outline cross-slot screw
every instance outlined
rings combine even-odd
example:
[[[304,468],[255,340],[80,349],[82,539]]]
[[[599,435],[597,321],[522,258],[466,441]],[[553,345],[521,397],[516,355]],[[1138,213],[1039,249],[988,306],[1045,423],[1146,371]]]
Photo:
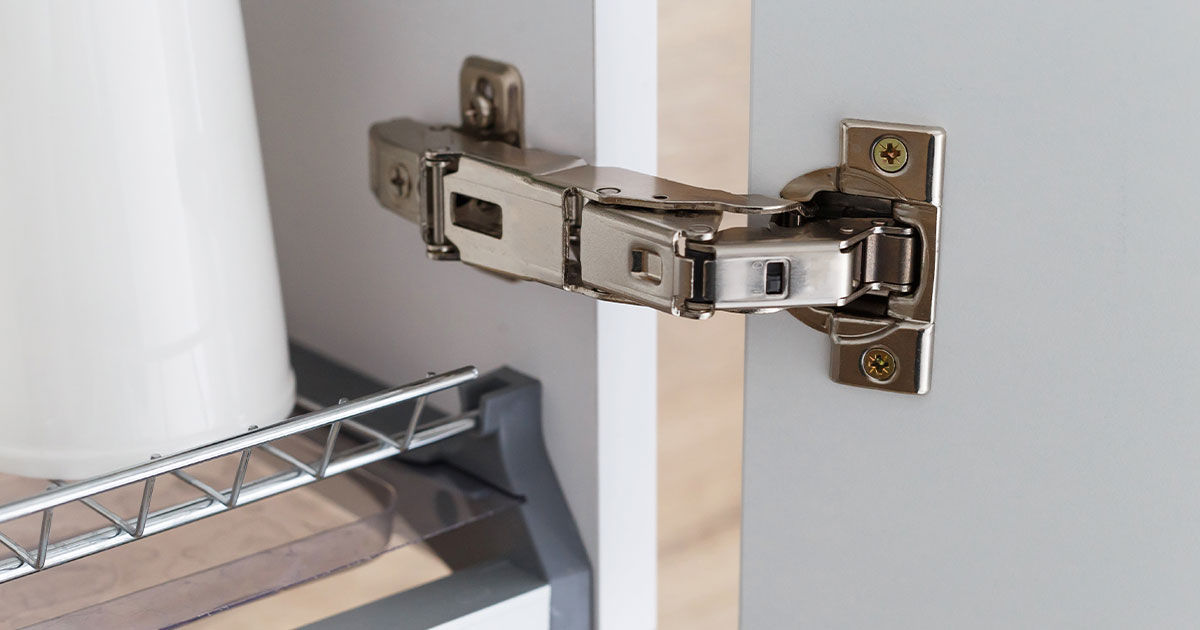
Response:
[[[893,174],[899,172],[907,165],[908,153],[907,147],[901,139],[895,136],[883,136],[875,141],[872,147],[872,159],[877,168],[888,174]]]
[[[885,382],[889,380],[895,375],[898,365],[895,356],[885,348],[877,347],[869,349],[863,353],[861,361],[864,373],[870,378],[879,382]]]
[[[401,164],[397,164],[389,171],[389,181],[394,186],[397,196],[402,199],[407,197],[411,189],[411,179],[407,169]]]

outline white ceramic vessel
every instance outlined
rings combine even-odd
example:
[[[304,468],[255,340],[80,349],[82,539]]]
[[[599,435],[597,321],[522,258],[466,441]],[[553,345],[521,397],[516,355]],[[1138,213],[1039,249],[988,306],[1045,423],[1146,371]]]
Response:
[[[234,0],[16,0],[0,3],[0,339],[0,472],[48,478],[83,478],[282,420],[292,408],[294,395],[239,4]]]

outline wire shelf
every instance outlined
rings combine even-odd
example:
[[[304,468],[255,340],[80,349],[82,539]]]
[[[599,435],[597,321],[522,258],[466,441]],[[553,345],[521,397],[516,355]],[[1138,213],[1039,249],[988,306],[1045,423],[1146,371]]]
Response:
[[[390,389],[325,408],[301,396],[296,406],[309,412],[248,433],[79,482],[50,482],[55,486],[46,492],[0,506],[0,525],[40,514],[42,524],[33,549],[0,532],[0,543],[16,556],[0,561],[0,584],[259,501],[475,429],[478,412],[471,411],[422,427],[418,425],[427,395],[467,383],[479,375],[475,367],[465,367]],[[55,509],[76,502],[102,518],[111,525],[55,542],[53,536]],[[354,418],[414,399],[416,404],[405,430],[391,436]],[[183,469],[227,456],[239,456],[236,472],[228,487],[221,491]],[[157,479],[170,475],[202,493],[198,498],[157,510],[151,509]],[[127,519],[99,502],[98,495],[137,483],[143,484],[138,514]],[[287,438],[328,427],[321,456],[305,462],[279,446]],[[252,480],[246,480],[249,461],[257,450],[285,464],[285,470]],[[338,437],[342,430],[356,434],[364,443],[337,451]]]

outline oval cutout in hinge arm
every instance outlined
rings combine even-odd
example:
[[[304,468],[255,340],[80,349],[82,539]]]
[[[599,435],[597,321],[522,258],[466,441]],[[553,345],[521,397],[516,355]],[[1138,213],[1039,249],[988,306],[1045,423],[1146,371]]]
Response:
[[[691,186],[619,168],[596,167],[574,157],[524,147],[523,90],[519,73],[509,65],[472,57],[464,63],[461,80],[462,125],[456,128],[401,119],[378,123],[371,127],[371,185],[382,205],[419,225],[431,258],[457,260],[513,278],[532,280],[599,299],[644,305],[678,316],[703,319],[718,311],[761,313],[787,310],[810,326],[828,333],[833,343],[832,378],[842,383],[920,394],[928,391],[944,135],[938,128],[859,121],[843,122],[841,165],[792,180],[777,197],[735,194]],[[748,227],[721,228],[726,212],[752,215]]]

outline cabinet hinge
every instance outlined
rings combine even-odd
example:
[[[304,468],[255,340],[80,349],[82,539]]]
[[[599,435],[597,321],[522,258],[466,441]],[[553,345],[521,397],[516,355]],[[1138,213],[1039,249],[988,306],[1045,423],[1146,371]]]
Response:
[[[580,158],[524,147],[523,84],[514,66],[470,56],[460,72],[461,126],[432,125],[401,118],[371,126],[371,185],[382,205],[419,225],[430,258],[456,260],[514,278],[532,280],[600,299],[647,306],[678,316],[703,319],[718,311],[761,313],[788,310],[804,323],[828,333],[833,342],[832,377],[840,383],[921,394],[929,389],[944,133],[940,128],[853,120],[842,121],[842,164],[794,179],[776,197],[738,194],[695,187],[620,168],[590,166]],[[726,213],[751,215],[748,227],[720,227]]]

